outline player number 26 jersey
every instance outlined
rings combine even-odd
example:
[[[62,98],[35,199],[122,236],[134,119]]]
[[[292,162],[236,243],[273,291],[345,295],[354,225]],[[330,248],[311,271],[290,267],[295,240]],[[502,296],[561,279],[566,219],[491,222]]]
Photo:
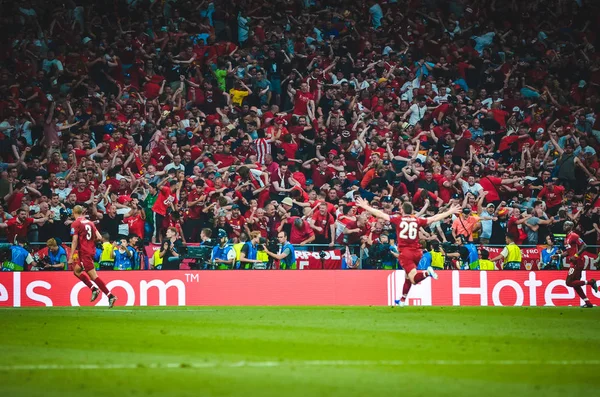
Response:
[[[421,218],[414,216],[407,216],[395,215],[390,217],[390,222],[395,226],[396,230],[397,248],[409,248],[420,249],[419,238],[419,229],[422,227],[427,225],[427,221],[425,218]]]

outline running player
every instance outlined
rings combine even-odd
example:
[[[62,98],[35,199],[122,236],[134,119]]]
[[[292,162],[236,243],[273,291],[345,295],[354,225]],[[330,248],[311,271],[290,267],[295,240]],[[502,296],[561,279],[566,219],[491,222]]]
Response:
[[[69,265],[73,265],[75,276],[83,282],[88,287],[92,290],[91,302],[95,301],[99,295],[99,289],[107,295],[109,302],[109,307],[112,308],[117,298],[110,292],[103,281],[97,275],[94,264],[93,259],[96,252],[95,241],[103,239],[101,235],[98,231],[94,224],[83,216],[83,208],[78,205],[73,208],[73,214],[76,219],[71,226],[72,242],[71,249],[68,261]],[[74,253],[78,251],[78,262],[74,264]],[[90,278],[97,286],[92,285]]]
[[[587,246],[577,233],[573,232],[574,223],[570,221],[566,221],[563,226],[566,236],[564,241],[565,251],[560,255],[563,257],[567,257],[567,261],[570,265],[566,281],[566,286],[573,288],[579,296],[584,302],[583,308],[590,308],[594,306],[589,300],[583,290],[582,286],[589,285],[593,288],[595,292],[598,292],[598,288],[596,280],[592,279],[587,282],[581,279],[584,262],[580,256],[585,250]]]
[[[416,217],[413,213],[413,205],[409,202],[403,202],[401,210],[401,214],[393,215],[389,215],[379,210],[372,208],[367,201],[361,198],[356,198],[357,205],[377,217],[390,222],[396,227],[396,233],[397,247],[399,254],[399,263],[405,271],[406,277],[403,289],[402,298],[396,301],[397,305],[404,306],[406,301],[407,296],[412,286],[419,283],[427,277],[431,277],[437,280],[437,275],[431,266],[425,271],[421,272],[417,272],[417,266],[422,256],[422,251],[418,236],[420,228],[443,219],[454,214],[461,212],[461,205],[454,205],[448,210],[442,213],[426,218]]]

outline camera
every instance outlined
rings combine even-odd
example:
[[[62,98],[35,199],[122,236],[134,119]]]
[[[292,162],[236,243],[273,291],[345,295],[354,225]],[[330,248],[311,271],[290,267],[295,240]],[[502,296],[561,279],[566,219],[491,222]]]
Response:
[[[372,245],[369,249],[369,268],[382,269],[384,266],[384,262],[395,262],[395,258],[391,252],[391,245],[388,243],[377,243]]]
[[[267,245],[268,241],[266,238],[262,237],[260,237],[258,242],[257,247],[259,250],[265,250],[265,245]]]

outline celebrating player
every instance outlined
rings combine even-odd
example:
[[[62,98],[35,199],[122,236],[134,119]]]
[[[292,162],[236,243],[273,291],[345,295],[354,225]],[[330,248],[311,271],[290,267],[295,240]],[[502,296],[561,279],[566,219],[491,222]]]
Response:
[[[91,302],[95,301],[99,294],[98,288],[107,295],[109,302],[109,307],[112,308],[117,298],[109,291],[105,284],[98,276],[95,269],[93,258],[96,252],[95,241],[103,238],[96,228],[94,224],[83,216],[83,208],[78,205],[73,208],[73,214],[76,219],[71,225],[72,243],[68,263],[74,265],[74,274],[79,279],[88,287],[92,290]],[[74,253],[78,250],[78,263],[73,264],[74,260]],[[92,285],[90,278],[97,286]]]
[[[573,232],[574,223],[570,221],[566,221],[564,224],[564,230],[566,234],[564,242],[565,250],[561,255],[563,257],[567,257],[567,261],[570,265],[566,281],[566,285],[573,288],[584,302],[583,308],[590,308],[594,306],[589,300],[583,290],[582,286],[589,285],[593,288],[595,292],[598,292],[598,288],[596,280],[592,279],[587,282],[581,279],[584,262],[580,256],[585,250],[587,246],[577,233]]]
[[[449,210],[431,217],[425,218],[420,218],[413,215],[413,207],[411,203],[407,202],[402,204],[401,214],[391,216],[379,210],[372,208],[367,201],[361,198],[356,198],[357,205],[377,217],[391,222],[396,228],[397,249],[400,254],[399,259],[400,264],[405,271],[406,277],[403,289],[402,298],[395,303],[404,307],[407,296],[412,286],[419,283],[427,277],[432,277],[436,280],[438,276],[431,266],[425,271],[418,273],[417,266],[422,256],[422,250],[419,242],[418,233],[420,228],[448,217],[461,211],[461,206],[457,205],[453,205]]]

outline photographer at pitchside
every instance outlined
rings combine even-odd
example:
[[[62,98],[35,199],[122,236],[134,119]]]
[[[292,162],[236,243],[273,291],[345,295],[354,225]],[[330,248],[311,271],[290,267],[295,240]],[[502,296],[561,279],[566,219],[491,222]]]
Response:
[[[285,270],[296,270],[297,268],[294,246],[288,241],[286,233],[282,231],[280,231],[277,236],[278,241],[281,246],[278,254],[271,252],[265,245],[265,250],[268,255],[275,259],[280,261],[280,269]]]

